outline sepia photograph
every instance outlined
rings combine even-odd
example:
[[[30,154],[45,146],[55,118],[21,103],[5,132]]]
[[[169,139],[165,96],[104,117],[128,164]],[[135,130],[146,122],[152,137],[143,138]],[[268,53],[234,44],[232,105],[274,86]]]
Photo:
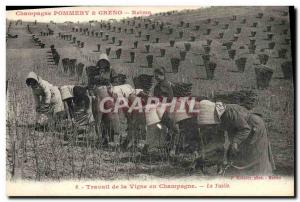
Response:
[[[177,196],[198,197],[295,197],[295,154],[296,150],[295,133],[295,90],[296,86],[295,61],[295,8],[291,6],[275,6],[268,6],[56,6],[42,7],[26,6],[21,7],[6,6],[6,194],[11,197],[28,196],[124,196],[173,197]]]

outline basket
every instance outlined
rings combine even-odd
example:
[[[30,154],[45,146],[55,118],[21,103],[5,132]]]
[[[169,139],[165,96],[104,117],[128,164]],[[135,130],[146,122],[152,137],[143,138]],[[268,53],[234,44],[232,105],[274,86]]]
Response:
[[[71,85],[64,85],[66,86],[61,86],[60,89],[62,100],[65,100],[73,97],[73,87],[75,86]]]

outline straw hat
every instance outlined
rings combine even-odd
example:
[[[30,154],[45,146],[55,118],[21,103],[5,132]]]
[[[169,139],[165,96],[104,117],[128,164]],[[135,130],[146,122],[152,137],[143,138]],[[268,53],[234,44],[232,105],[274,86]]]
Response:
[[[220,120],[217,115],[215,109],[216,105],[215,103],[208,100],[203,100],[198,104],[200,104],[199,107],[200,112],[199,112],[197,117],[197,121],[199,125],[217,124],[221,123],[220,122]]]

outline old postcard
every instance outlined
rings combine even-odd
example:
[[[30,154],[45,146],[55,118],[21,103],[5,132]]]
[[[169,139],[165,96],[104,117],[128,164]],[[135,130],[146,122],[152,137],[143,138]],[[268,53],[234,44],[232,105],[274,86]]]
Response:
[[[6,186],[7,196],[194,196],[295,197],[295,173],[295,115],[294,18],[294,8],[273,6],[265,7],[223,7],[209,6],[127,7],[81,6],[40,8],[36,7],[8,7],[6,11]]]

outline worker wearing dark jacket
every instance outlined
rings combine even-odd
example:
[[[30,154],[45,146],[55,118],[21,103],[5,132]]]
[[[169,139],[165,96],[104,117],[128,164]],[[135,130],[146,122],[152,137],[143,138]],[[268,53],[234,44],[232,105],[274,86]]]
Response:
[[[200,112],[198,115],[198,124],[202,125],[220,124],[222,129],[228,132],[229,139],[231,143],[230,146],[229,154],[232,159],[232,167],[237,168],[236,175],[239,172],[244,175],[270,175],[275,168],[270,143],[268,139],[267,129],[263,120],[259,115],[250,112],[244,108],[236,104],[232,104],[214,103],[207,100],[200,101]]]
[[[170,102],[172,101],[174,95],[173,94],[172,83],[165,78],[165,69],[162,67],[154,70],[154,75],[157,82],[157,84],[154,88],[154,96],[159,98],[162,99],[163,97],[167,97],[167,101]]]

